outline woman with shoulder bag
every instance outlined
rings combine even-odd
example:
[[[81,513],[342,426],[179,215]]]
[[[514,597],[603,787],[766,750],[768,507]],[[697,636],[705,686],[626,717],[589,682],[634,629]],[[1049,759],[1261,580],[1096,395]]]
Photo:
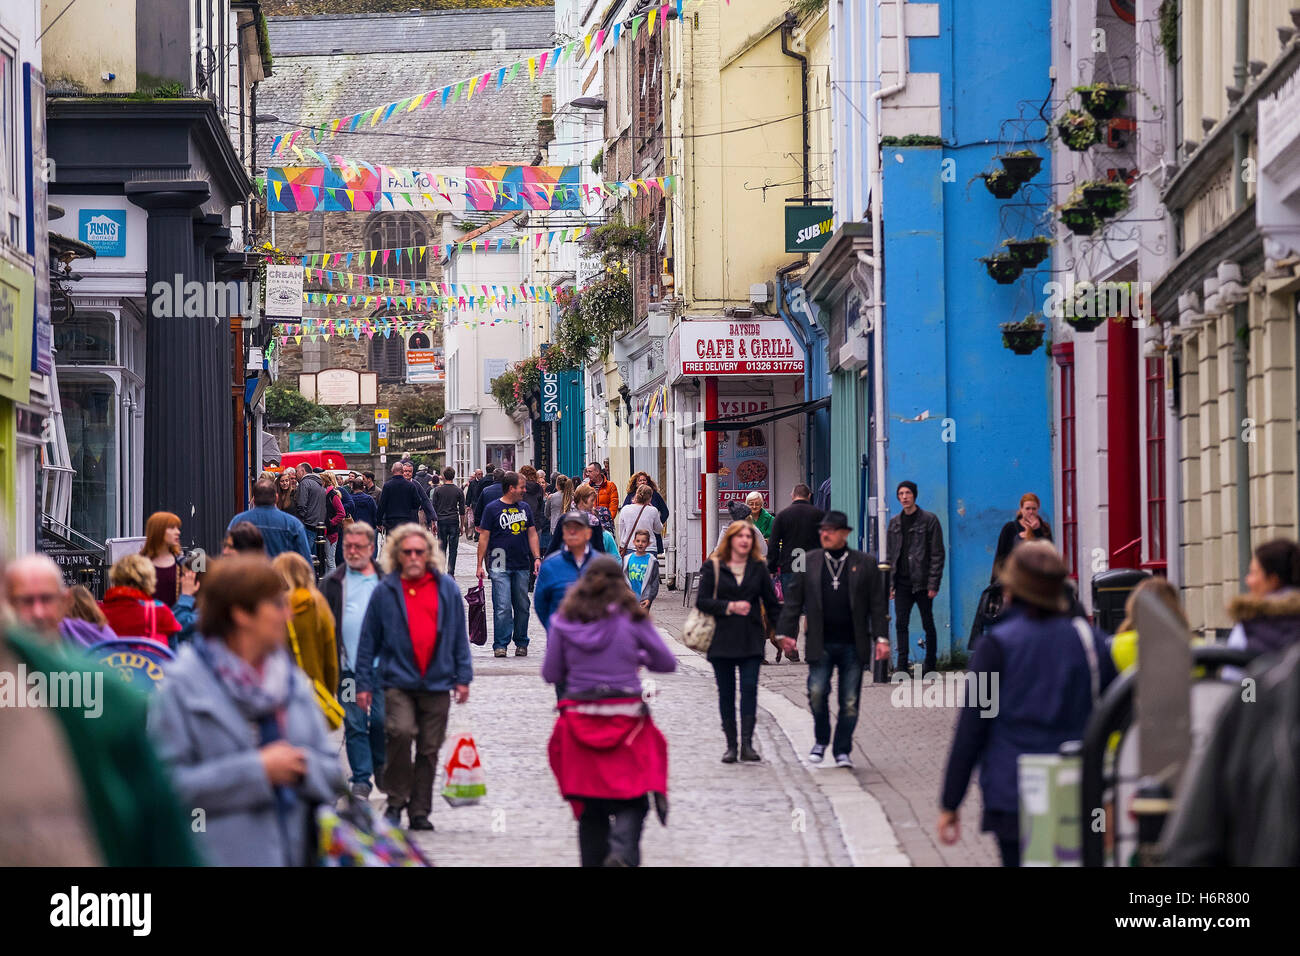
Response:
[[[767,567],[755,552],[756,529],[748,521],[734,521],[726,529],[715,551],[701,569],[696,608],[717,619],[707,657],[715,670],[722,726],[727,746],[721,762],[732,763],[737,761],[736,670],[740,670],[740,760],[757,761],[761,759],[752,745],[757,709],[757,683],[767,637],[763,614],[770,620],[778,618],[780,607]]]
[[[326,490],[326,523],[328,544],[326,550],[326,573],[330,573],[337,567],[336,558],[336,547],[339,541],[341,532],[348,522],[345,507],[334,476],[328,472],[322,472],[320,476]]]
[[[652,537],[660,535],[663,527],[658,510],[652,506],[653,490],[646,485],[637,490],[634,503],[626,506],[620,512],[617,520],[620,544],[619,553],[625,557],[632,551],[632,540],[637,530],[645,530],[651,533]]]

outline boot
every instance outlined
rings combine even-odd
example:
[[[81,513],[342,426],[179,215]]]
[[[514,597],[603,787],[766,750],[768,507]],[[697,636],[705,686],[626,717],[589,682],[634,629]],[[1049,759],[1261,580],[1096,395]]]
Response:
[[[744,761],[760,761],[762,757],[753,749],[752,740],[756,719],[752,716],[742,718],[742,729],[740,759]]]
[[[727,748],[722,758],[722,763],[735,763],[737,760],[737,726],[734,718],[730,720],[724,720],[722,726],[727,745]]]

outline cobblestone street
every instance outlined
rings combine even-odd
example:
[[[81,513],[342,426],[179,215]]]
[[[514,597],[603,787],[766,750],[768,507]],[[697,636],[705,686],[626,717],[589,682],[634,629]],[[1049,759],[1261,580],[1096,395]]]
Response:
[[[714,677],[705,660],[674,640],[686,615],[679,592],[663,590],[654,617],[678,657],[677,673],[647,678],[655,682],[654,718],[670,743],[670,814],[666,828],[650,812],[641,849],[645,866],[766,865],[992,865],[996,856],[988,840],[977,833],[977,794],[966,808],[964,841],[954,848],[940,847],[932,834],[934,808],[953,717],[946,711],[899,710],[889,705],[888,688],[865,684],[853,771],[807,765],[802,759],[812,738],[804,688],[806,665],[785,663],[763,669],[756,745],[764,758],[761,764],[722,765]],[[432,833],[415,836],[437,865],[578,865],[575,819],[558,792],[545,751],[554,721],[554,690],[539,677],[546,641],[539,622],[531,620],[529,657],[493,658],[491,644],[472,648],[475,672],[469,705],[453,709],[449,733],[470,728],[480,748],[488,780],[488,797],[478,806],[453,808],[435,796]],[[475,582],[463,572],[456,577],[464,592]],[[490,583],[487,587],[489,634],[492,630]],[[384,796],[377,791],[371,801],[381,810]],[[436,788],[441,789],[443,750]]]

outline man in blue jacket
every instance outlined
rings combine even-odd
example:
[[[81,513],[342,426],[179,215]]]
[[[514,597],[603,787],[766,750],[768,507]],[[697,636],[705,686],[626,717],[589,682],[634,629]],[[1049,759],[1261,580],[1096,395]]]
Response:
[[[391,476],[384,484],[377,505],[377,520],[390,532],[403,524],[412,523],[419,524],[421,512],[426,512],[432,520],[434,515],[431,506],[416,484],[406,478],[404,464],[399,461],[392,466]]]
[[[227,533],[241,522],[247,521],[257,527],[262,535],[267,556],[273,558],[282,552],[291,551],[299,553],[310,563],[313,559],[310,540],[306,528],[301,520],[276,506],[277,490],[275,478],[263,477],[254,482],[252,494],[253,507],[234,516],[228,526]]]
[[[410,830],[434,830],[430,818],[437,758],[445,735],[452,691],[460,704],[468,700],[472,671],[463,597],[453,578],[435,568],[436,540],[433,534],[413,523],[396,528],[387,537],[382,565],[388,572],[374,590],[365,613],[356,656],[357,702],[368,713],[375,691],[382,690],[385,710],[386,755],[383,786],[388,798],[385,818],[394,825],[400,825],[403,808],[408,812]],[[379,661],[372,669],[366,662]]]
[[[549,621],[569,589],[579,578],[596,553],[590,545],[593,532],[590,520],[584,512],[573,510],[564,515],[561,522],[564,545],[562,549],[549,556],[542,562],[534,589],[534,608],[544,628],[549,632]]]

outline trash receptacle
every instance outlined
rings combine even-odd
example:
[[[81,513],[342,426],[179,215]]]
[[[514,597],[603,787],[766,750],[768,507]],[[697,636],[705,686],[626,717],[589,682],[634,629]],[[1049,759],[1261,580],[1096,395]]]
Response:
[[[1114,634],[1124,618],[1124,607],[1129,595],[1142,581],[1151,576],[1149,572],[1138,569],[1118,568],[1097,573],[1092,579],[1092,595],[1094,624],[1107,634]]]

